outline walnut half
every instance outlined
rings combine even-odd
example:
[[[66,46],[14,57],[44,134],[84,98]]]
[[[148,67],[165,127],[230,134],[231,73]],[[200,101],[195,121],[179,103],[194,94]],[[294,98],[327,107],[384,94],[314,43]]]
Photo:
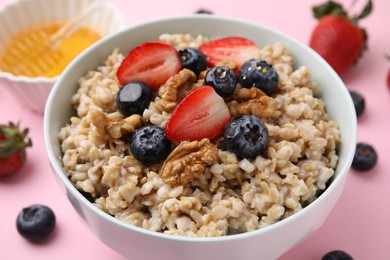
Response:
[[[255,115],[260,118],[265,118],[274,116],[277,110],[277,104],[276,100],[268,96],[262,91],[255,87],[250,88],[242,88],[236,89],[233,95],[234,100],[228,103],[229,110],[232,116],[235,116],[248,114]]]
[[[89,114],[90,114],[92,124],[96,127],[96,131],[97,135],[104,140],[110,137],[116,139],[120,138],[125,135],[132,132],[143,124],[142,117],[135,114],[128,117],[125,117],[119,113],[115,113],[107,114],[102,111],[98,110],[91,110]]]
[[[163,101],[163,106],[167,108],[168,110],[172,110],[180,100],[184,96],[190,91],[192,90],[192,84],[196,81],[196,77],[195,73],[188,69],[183,68],[179,73],[174,75],[170,77],[167,81],[159,90],[159,95],[161,98],[162,103]]]
[[[217,158],[218,148],[207,139],[206,138],[199,141],[191,141],[193,142],[185,141],[180,143],[171,153],[167,158],[161,169],[161,179],[172,186],[183,185],[187,184],[196,178],[204,174],[206,167],[211,165]]]

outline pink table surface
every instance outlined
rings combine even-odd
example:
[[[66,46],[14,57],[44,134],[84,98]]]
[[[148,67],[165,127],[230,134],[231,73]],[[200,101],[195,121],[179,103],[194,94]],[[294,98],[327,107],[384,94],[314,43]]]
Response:
[[[389,16],[390,0],[374,0],[374,12],[360,24],[367,29],[369,37],[369,48],[359,63],[346,74],[342,78],[349,89],[360,91],[366,97],[366,111],[358,121],[358,140],[370,143],[375,147],[379,155],[378,165],[370,172],[362,173],[351,170],[342,196],[323,226],[309,238],[280,257],[281,260],[306,259],[320,259],[328,250],[341,249],[347,251],[356,259],[390,259],[389,243],[390,239],[390,161],[387,157],[390,153],[390,123],[389,119],[390,105],[390,93],[386,86],[386,77],[390,64],[384,57],[385,53],[390,53],[390,20]],[[30,135],[33,141],[33,147],[28,150],[28,161],[22,170],[14,175],[0,178],[0,259],[103,259],[120,260],[124,258],[98,240],[80,219],[60,189],[55,179],[46,156],[43,138],[43,117],[27,110],[0,85],[0,122],[5,123],[10,120],[20,121],[22,126],[30,128]],[[310,8],[315,4],[322,3],[322,0],[282,1],[284,0],[258,1],[203,0],[193,1],[167,0],[163,1],[133,1],[113,0],[112,2],[120,8],[125,16],[128,25],[156,18],[174,15],[190,14],[201,8],[206,8],[219,15],[240,18],[270,26],[286,33],[307,44],[314,22]],[[17,213],[24,207],[35,203],[46,204],[54,210],[57,218],[57,225],[54,235],[43,244],[30,244],[17,233],[15,225]],[[361,0],[351,10],[356,12],[366,3]],[[353,0],[343,0],[344,5],[349,7]],[[145,259],[140,255],[134,255],[133,259]],[[1,6],[10,0],[0,0]]]

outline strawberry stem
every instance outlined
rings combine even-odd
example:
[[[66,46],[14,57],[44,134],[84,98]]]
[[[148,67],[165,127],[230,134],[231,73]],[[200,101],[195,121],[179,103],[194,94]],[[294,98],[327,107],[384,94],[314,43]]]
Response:
[[[373,6],[372,2],[373,1],[369,0],[365,6],[360,14],[353,17],[351,20],[356,26],[357,24],[357,22],[361,19],[365,18],[366,17],[372,12]]]
[[[342,5],[338,3],[331,0],[329,0],[329,1],[323,4],[316,6],[313,7],[312,10],[315,17],[318,20],[325,16],[330,15],[336,15],[345,18],[349,18],[347,12]],[[365,18],[366,17],[372,12],[373,6],[372,2],[373,1],[369,0],[365,6],[364,7],[360,14],[353,16],[351,20],[353,24],[357,25],[357,22],[361,19]],[[354,0],[352,4],[353,5],[357,2]]]
[[[32,142],[30,138],[28,138],[28,134],[29,130],[26,128],[20,131],[19,123],[15,124],[11,122],[7,125],[0,125],[0,135],[4,137],[0,142],[0,157],[5,157],[9,156],[15,152],[32,146]]]
[[[325,3],[317,6],[315,6],[312,8],[315,18],[319,20],[320,19],[325,16],[330,15],[337,15],[343,17],[347,17],[347,13],[344,9],[342,5],[336,2],[333,1],[329,1]]]

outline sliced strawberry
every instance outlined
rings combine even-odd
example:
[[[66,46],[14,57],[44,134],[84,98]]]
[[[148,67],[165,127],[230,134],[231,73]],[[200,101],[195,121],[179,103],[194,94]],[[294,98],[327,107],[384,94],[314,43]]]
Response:
[[[204,138],[212,139],[222,134],[226,125],[229,121],[231,117],[228,108],[223,99],[215,91],[213,87],[207,86],[203,86],[191,92],[177,105],[167,123],[166,130],[166,134],[169,139],[176,142],[183,141],[189,141],[200,140]]]
[[[200,49],[207,57],[208,66],[213,67],[219,62],[226,60],[232,61],[236,63],[239,69],[243,63],[251,58],[255,58],[258,57],[259,49],[255,42],[245,38],[241,37],[225,37],[208,42],[200,46],[199,50]]]
[[[181,60],[178,51],[171,45],[160,42],[146,42],[132,49],[123,60],[117,71],[117,77],[120,83],[123,84],[130,81],[141,81],[149,85],[154,90],[156,90],[168,80],[168,78],[178,73],[181,68]]]

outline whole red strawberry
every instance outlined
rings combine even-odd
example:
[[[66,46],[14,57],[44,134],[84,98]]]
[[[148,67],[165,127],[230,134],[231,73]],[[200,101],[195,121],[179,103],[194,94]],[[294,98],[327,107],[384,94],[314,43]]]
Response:
[[[312,33],[309,45],[327,61],[339,75],[343,74],[346,71],[357,61],[367,47],[367,35],[364,29],[358,26],[358,21],[363,18],[369,15],[372,10],[372,2],[370,0],[360,14],[351,18],[340,4],[330,1],[322,5],[313,7],[313,11],[314,15],[319,21]]]
[[[390,91],[390,68],[387,75],[387,85]]]
[[[390,90],[390,68],[387,73],[387,83],[386,81],[388,89]],[[386,55],[386,57],[390,62],[390,55]]]
[[[32,146],[32,142],[30,138],[28,138],[28,130],[27,128],[20,131],[19,124],[15,124],[11,122],[7,125],[0,125],[0,175],[3,175],[13,173],[19,170],[23,165],[26,159],[26,148]]]

